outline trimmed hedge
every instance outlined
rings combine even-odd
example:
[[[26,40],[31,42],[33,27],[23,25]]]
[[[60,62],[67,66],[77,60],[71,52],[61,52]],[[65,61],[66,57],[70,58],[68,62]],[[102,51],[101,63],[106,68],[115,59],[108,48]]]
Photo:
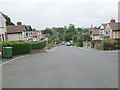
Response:
[[[17,42],[13,41],[15,42],[2,42],[2,47],[13,47],[13,51],[12,49],[13,55],[18,55],[23,54],[30,53],[31,48],[31,44],[27,42]]]
[[[44,39],[43,41],[35,42],[36,43],[31,43],[32,49],[41,49],[46,47],[46,41]]]

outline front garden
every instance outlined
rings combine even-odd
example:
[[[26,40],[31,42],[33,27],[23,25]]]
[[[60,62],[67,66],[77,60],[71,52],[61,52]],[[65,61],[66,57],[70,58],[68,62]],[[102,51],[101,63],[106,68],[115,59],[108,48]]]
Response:
[[[118,40],[110,40],[112,41],[107,40],[103,40],[100,44],[96,45],[96,49],[103,50],[120,50],[120,41]]]

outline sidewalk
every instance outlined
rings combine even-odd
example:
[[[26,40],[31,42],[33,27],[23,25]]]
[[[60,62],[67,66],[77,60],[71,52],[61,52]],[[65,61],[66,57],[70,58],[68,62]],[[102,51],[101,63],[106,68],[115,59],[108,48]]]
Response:
[[[99,50],[94,48],[90,48],[78,47],[83,50],[93,51],[106,52],[116,53],[120,52],[120,50],[107,50],[103,51],[105,50]]]
[[[55,47],[49,50],[47,49],[35,49],[31,51],[31,53],[24,54],[20,55],[16,55],[12,57],[14,58],[5,59],[7,58],[2,58],[0,53],[0,65],[4,63],[8,62],[15,59],[21,58],[35,54],[42,53],[50,51],[54,51],[57,47]]]
[[[35,54],[46,52],[47,51],[43,49],[39,50],[41,49],[36,50],[38,49],[34,50],[32,50],[31,53],[24,54],[18,55],[13,56],[13,58],[8,58],[10,59],[4,58],[1,57],[0,59],[0,64],[2,64],[6,62],[10,61],[14,59],[25,57],[30,55]],[[1,53],[0,55],[1,56]]]

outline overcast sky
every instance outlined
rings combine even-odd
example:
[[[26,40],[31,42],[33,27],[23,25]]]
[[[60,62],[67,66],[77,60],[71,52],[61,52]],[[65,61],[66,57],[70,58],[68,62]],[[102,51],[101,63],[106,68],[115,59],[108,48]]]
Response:
[[[0,11],[1,11],[11,17],[12,21],[15,23],[18,21],[22,21],[23,24],[31,25],[34,28],[39,29],[43,29],[47,27],[58,26],[67,26],[71,23],[75,24],[77,28],[78,27],[90,27],[91,24],[96,25],[100,25],[101,23],[110,22],[108,21],[112,18],[118,19],[118,1],[120,0],[0,0]]]

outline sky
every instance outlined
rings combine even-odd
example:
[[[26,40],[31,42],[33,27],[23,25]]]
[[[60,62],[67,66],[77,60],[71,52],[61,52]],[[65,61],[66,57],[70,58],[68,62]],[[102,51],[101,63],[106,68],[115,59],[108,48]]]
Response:
[[[21,21],[23,24],[30,25],[34,28],[39,29],[44,29],[47,27],[51,28],[49,27],[67,26],[72,23],[76,25],[76,27],[80,27],[84,28],[89,27],[92,25],[94,26],[98,26],[102,23],[105,23],[110,21],[110,19],[115,18],[117,21],[118,19],[118,4],[119,0],[0,0],[0,11],[9,16],[14,23],[18,22],[16,21]]]

